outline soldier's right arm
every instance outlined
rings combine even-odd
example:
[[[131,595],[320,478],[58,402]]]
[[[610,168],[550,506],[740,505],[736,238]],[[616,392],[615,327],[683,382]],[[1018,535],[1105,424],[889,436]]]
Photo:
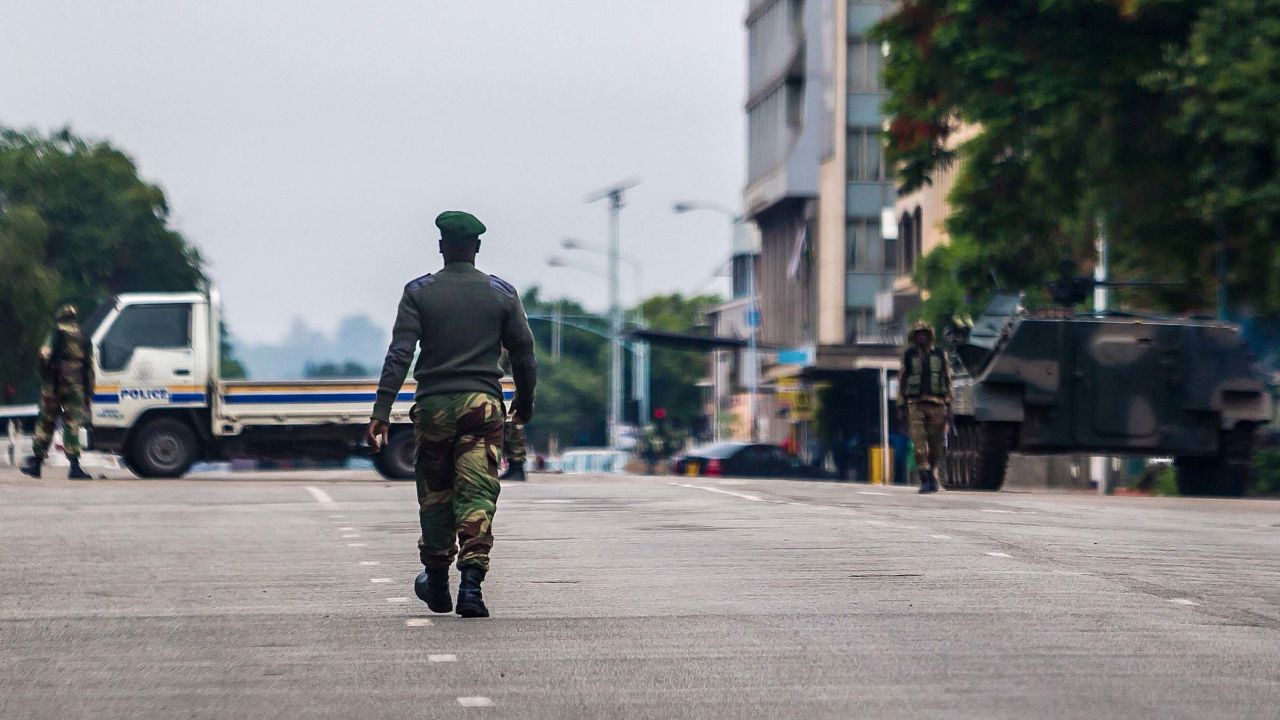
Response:
[[[404,382],[421,334],[420,312],[407,287],[399,304],[396,320],[392,332],[392,339],[386,355],[377,390],[375,404],[370,418],[384,422],[389,422],[391,408]]]

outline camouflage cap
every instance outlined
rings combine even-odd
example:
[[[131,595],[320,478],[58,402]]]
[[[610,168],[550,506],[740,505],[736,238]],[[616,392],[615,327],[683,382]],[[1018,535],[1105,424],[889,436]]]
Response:
[[[461,211],[446,211],[437,216],[435,223],[441,233],[441,239],[448,241],[464,241],[476,239],[486,231],[486,227],[474,216],[469,213]]]
[[[55,315],[55,320],[73,320],[78,317],[78,313],[74,305],[70,304],[65,304],[59,307]]]

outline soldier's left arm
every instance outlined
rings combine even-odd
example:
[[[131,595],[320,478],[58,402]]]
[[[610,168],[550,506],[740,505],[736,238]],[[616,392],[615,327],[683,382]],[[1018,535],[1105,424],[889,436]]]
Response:
[[[945,351],[941,351],[943,374],[944,396],[947,407],[950,409],[953,397],[952,390],[952,378],[951,367]]]
[[[501,343],[508,353],[513,377],[516,387],[516,394],[511,407],[516,413],[521,424],[531,419],[533,411],[537,364],[534,351],[534,339],[528,323],[528,319],[518,294],[513,294],[503,325]]]

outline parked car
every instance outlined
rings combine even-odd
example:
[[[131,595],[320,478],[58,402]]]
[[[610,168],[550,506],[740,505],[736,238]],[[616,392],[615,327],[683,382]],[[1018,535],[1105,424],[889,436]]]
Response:
[[[553,461],[552,465],[555,470],[567,474],[610,473],[622,473],[629,458],[629,453],[621,450],[605,448],[575,448],[564,452],[557,461]]]
[[[770,444],[735,442],[725,442],[693,449],[673,459],[671,467],[672,474],[690,476],[734,477],[819,478],[826,478],[831,476],[821,469],[804,465],[786,453],[781,447]]]

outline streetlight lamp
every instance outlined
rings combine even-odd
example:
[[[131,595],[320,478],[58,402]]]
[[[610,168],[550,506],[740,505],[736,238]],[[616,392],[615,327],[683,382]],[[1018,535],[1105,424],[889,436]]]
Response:
[[[748,331],[747,368],[748,382],[748,407],[750,438],[754,443],[759,439],[758,416],[758,379],[759,371],[757,347],[757,331],[760,321],[755,279],[755,252],[743,245],[746,257],[746,295],[748,299],[747,319]],[[736,256],[739,250],[739,237],[745,233],[746,218],[740,213],[719,203],[699,201],[679,201],[673,204],[673,213],[682,214],[699,210],[711,211],[725,216],[731,221],[731,245]],[[718,381],[719,373],[717,364],[715,379]],[[716,398],[717,412],[719,399]]]

